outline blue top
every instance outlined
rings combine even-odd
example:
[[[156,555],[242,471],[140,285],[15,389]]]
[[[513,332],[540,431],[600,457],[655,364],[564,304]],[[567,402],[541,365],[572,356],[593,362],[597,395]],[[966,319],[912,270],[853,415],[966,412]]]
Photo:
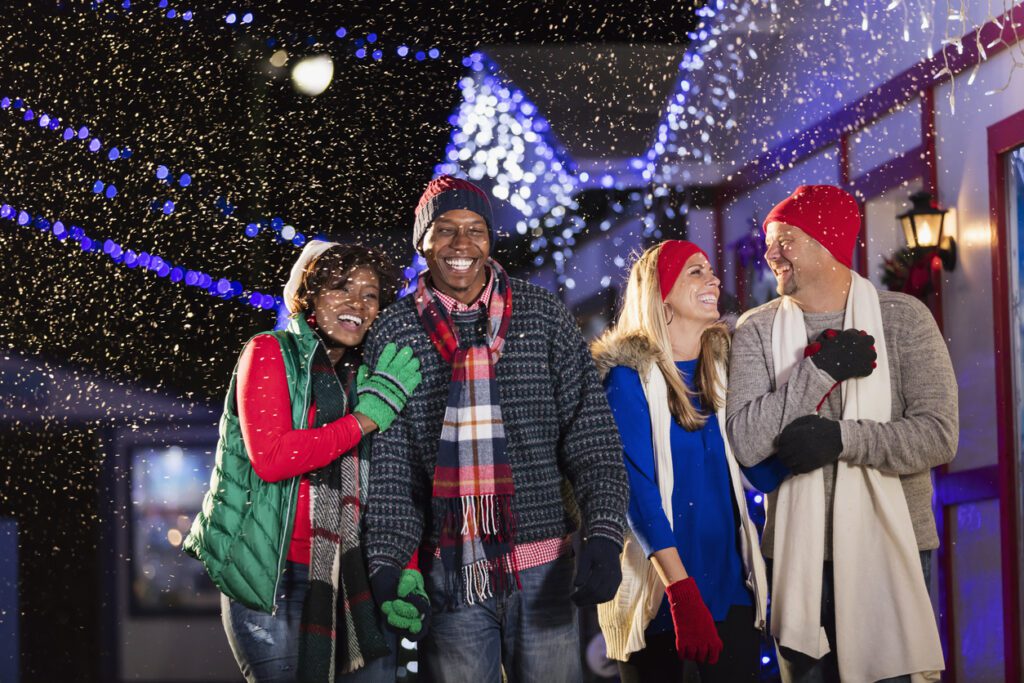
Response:
[[[723,621],[732,605],[752,605],[752,597],[745,585],[745,574],[739,549],[738,522],[724,446],[716,415],[712,412],[702,429],[690,432],[673,420],[669,434],[673,458],[673,499],[674,531],[663,509],[656,480],[650,414],[638,372],[630,367],[616,366],[605,379],[605,390],[624,445],[625,463],[630,485],[628,519],[632,530],[648,556],[658,550],[675,546],[689,575],[695,579],[705,603],[715,621]],[[744,468],[752,482],[769,490],[776,488],[785,476],[785,470],[772,458],[753,468]],[[653,633],[673,630],[666,598],[648,629]],[[675,362],[688,387],[694,390],[693,379],[698,360]]]

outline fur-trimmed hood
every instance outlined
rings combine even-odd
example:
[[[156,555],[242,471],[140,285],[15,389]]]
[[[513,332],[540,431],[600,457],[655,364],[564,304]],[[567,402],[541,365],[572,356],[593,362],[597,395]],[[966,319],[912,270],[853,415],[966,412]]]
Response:
[[[613,327],[591,343],[590,350],[602,382],[613,367],[621,365],[635,369],[643,378],[652,363],[656,362],[658,355],[657,348],[646,335],[638,332],[623,333]],[[729,350],[729,338],[728,329],[723,326],[724,334],[715,334],[710,340],[714,348],[714,357],[720,361],[726,361]]]
[[[621,333],[613,328],[603,334],[591,344],[590,350],[602,382],[613,367],[620,366],[631,367],[643,376],[649,368],[657,359],[657,349],[645,335],[638,333]]]

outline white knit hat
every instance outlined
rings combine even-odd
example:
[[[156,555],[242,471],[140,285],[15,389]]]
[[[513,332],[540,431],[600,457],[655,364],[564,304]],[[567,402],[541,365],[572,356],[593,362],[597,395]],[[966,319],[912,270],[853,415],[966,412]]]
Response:
[[[311,262],[333,246],[341,246],[337,243],[314,239],[306,243],[299,256],[293,265],[283,291],[285,305],[292,314],[301,312],[292,308],[294,298],[297,293],[305,271]]]

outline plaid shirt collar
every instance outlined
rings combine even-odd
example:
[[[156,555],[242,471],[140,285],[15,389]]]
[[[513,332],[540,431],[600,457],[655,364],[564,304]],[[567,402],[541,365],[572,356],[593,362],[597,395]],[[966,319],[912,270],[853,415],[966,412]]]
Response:
[[[488,275],[487,282],[480,296],[472,303],[467,305],[440,291],[432,285],[432,279],[430,286],[433,294],[437,300],[445,309],[447,313],[471,311],[478,308],[482,308],[486,310],[489,305],[494,286],[494,272],[489,266],[487,269]]]

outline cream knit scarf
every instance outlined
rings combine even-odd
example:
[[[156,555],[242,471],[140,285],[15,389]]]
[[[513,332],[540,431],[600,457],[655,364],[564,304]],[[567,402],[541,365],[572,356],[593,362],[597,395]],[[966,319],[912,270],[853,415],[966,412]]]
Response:
[[[915,681],[938,680],[944,662],[931,603],[925,586],[914,532],[899,476],[838,461],[833,506],[833,560],[838,667],[841,680],[851,683],[870,682],[911,673]],[[780,487],[776,505],[771,630],[780,645],[818,659],[830,651],[820,617],[826,515],[822,469],[789,478]],[[842,383],[843,420],[890,421],[892,403],[889,368],[878,294],[871,283],[851,271],[852,282],[845,310],[844,327],[862,329],[874,336],[878,367],[867,377]],[[788,297],[783,297],[773,322],[772,349],[777,389],[786,383],[808,342],[802,310]]]
[[[665,594],[665,586],[632,532],[627,530],[623,551],[621,557],[623,579],[614,599],[598,606],[599,622],[606,641],[608,658],[626,662],[631,654],[645,648],[645,630],[658,611]],[[725,448],[725,454],[730,474],[731,492],[740,515],[740,549],[746,574],[746,585],[753,592],[756,629],[764,629],[767,604],[767,581],[764,561],[760,553],[757,530],[747,511],[742,475],[725,433],[725,407],[718,410],[717,417]],[[669,409],[667,383],[656,363],[650,363],[646,375],[641,371],[642,384],[650,411],[656,475],[662,506],[671,526],[674,518],[672,509],[673,469],[670,433],[673,418]],[[720,395],[725,395],[726,373],[723,364],[717,367]]]

